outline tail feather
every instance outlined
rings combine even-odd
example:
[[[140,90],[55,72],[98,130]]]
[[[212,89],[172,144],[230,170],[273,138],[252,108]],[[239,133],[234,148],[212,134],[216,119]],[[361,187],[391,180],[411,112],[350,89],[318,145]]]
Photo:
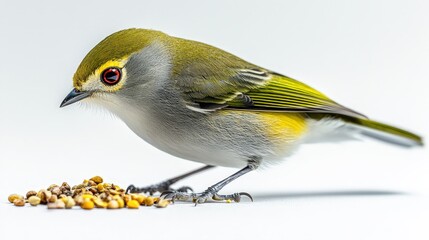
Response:
[[[401,145],[407,147],[419,146],[423,146],[423,139],[419,136],[415,134],[405,130],[392,126],[382,123],[367,119],[347,117],[340,117],[347,123],[349,123],[349,126],[358,130],[361,134],[384,141],[390,143]]]

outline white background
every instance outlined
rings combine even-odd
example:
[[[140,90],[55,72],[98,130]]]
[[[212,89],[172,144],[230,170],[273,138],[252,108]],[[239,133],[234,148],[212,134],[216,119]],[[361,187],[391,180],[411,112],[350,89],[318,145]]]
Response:
[[[23,194],[32,189],[36,190],[64,181],[74,184],[97,174],[124,187],[131,183],[147,185],[201,166],[163,153],[139,139],[119,120],[102,110],[75,105],[62,109],[57,106],[72,88],[72,76],[81,60],[90,49],[106,36],[117,30],[132,27],[153,28],[173,35],[209,43],[231,52],[251,62],[304,81],[341,103],[373,118],[411,130],[428,138],[429,126],[427,122],[429,61],[429,5],[427,1],[315,1],[183,1],[1,1],[0,39],[0,238],[12,237],[16,239],[78,238],[121,239],[159,237],[163,239],[257,239],[262,237],[266,239],[429,239],[429,163],[427,148],[404,149],[374,141],[351,142],[303,146],[298,153],[283,164],[270,169],[249,174],[227,186],[223,192],[247,191],[254,195],[255,203],[245,201],[239,204],[206,204],[195,207],[190,204],[177,204],[164,209],[144,208],[137,211],[123,210],[115,211],[95,210],[49,211],[42,207],[16,208],[7,203],[7,196],[15,192]],[[180,185],[190,185],[199,192],[231,173],[236,169],[219,168],[183,181]]]

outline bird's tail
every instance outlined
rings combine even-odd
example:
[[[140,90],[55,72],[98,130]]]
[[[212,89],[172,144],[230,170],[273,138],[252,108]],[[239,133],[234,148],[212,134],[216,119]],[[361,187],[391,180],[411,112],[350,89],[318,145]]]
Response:
[[[386,142],[404,146],[407,147],[419,146],[423,146],[423,139],[419,136],[415,134],[405,130],[379,122],[367,119],[350,117],[341,117],[343,121],[345,121],[349,127],[356,129],[360,134],[367,136]]]

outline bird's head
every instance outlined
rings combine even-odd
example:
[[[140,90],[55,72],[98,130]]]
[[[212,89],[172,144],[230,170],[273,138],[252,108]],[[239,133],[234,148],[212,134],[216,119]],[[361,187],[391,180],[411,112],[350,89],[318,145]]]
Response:
[[[92,49],[81,62],[73,78],[73,84],[74,88],[66,97],[59,107],[63,107],[87,98],[97,98],[114,94],[118,94],[141,82],[145,74],[150,74],[153,69],[157,67],[157,61],[163,61],[158,56],[154,56],[154,59],[144,59],[157,54],[149,51],[147,51],[139,57],[139,53],[168,37],[167,35],[157,31],[142,29],[127,29],[112,34],[103,40]]]

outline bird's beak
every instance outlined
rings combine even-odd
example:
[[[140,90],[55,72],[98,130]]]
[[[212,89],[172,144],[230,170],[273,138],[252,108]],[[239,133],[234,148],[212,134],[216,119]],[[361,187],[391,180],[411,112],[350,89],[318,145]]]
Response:
[[[80,91],[74,88],[65,98],[62,102],[60,106],[60,108],[72,104],[90,96],[91,96],[92,92],[86,92]]]

